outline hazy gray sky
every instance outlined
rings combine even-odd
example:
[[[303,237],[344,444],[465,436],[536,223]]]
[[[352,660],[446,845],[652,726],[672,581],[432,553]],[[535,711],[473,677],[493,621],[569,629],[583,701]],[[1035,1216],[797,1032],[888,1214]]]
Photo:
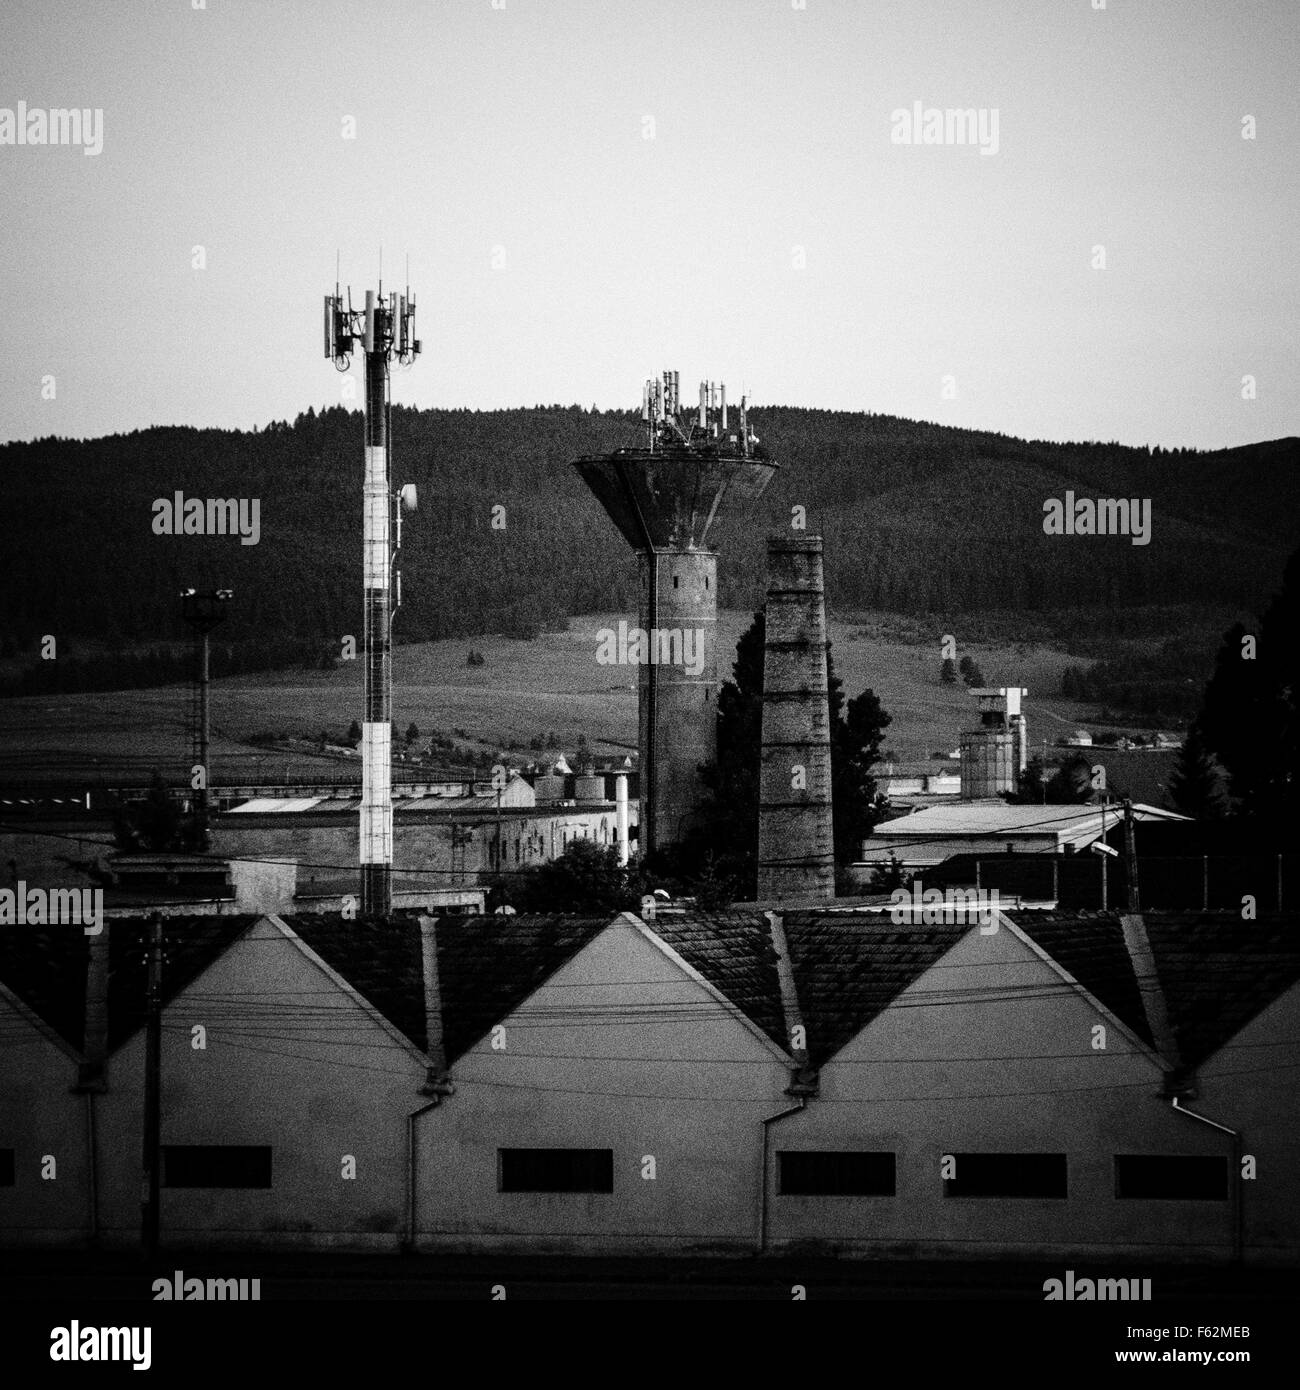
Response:
[[[0,18],[0,107],[103,109],[102,149],[0,144],[0,241],[6,332],[0,439],[103,434],[163,423],[246,427],[339,401],[342,379],[321,356],[321,296],[333,286],[336,248],[355,291],[375,282],[380,244],[389,288],[409,255],[425,355],[394,383],[394,400],[418,406],[635,405],[643,378],[671,365],[687,387],[707,375],[762,402],[884,412],[1030,436],[1215,447],[1298,432],[1297,80],[1300,6],[1279,0],[989,0],[649,0],[209,0],[197,11],[189,0],[6,0]],[[997,112],[997,146],[894,144],[891,112],[917,104]],[[1257,400],[1241,399],[1246,374],[1257,379]]]

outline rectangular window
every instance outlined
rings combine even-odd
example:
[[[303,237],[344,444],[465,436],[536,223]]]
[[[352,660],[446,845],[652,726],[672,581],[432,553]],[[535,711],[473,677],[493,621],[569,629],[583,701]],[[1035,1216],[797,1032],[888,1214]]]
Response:
[[[777,1189],[779,1195],[834,1196],[895,1196],[895,1154],[891,1152],[845,1151],[779,1151],[777,1155],[778,1168]]]
[[[609,1149],[499,1149],[499,1190],[503,1192],[568,1192],[611,1193],[613,1189],[613,1151]]]
[[[955,1176],[944,1181],[944,1196],[949,1197],[1020,1198],[1065,1198],[1067,1194],[1067,1159],[1065,1154],[958,1153],[951,1156],[955,1159]]]
[[[1117,1155],[1115,1159],[1115,1196],[1124,1199],[1224,1201],[1228,1199],[1228,1165],[1225,1157]]]
[[[174,1188],[271,1188],[272,1150],[270,1146],[163,1146],[162,1186]]]
[[[11,1148],[0,1148],[0,1187],[11,1187],[15,1185],[15,1150]]]

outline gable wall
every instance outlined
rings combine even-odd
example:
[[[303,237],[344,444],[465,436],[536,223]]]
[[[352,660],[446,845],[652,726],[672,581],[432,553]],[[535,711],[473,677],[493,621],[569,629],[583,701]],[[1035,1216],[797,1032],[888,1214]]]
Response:
[[[261,1243],[393,1248],[400,1238],[405,1212],[405,1116],[423,1103],[424,1066],[268,921],[258,923],[165,1009],[162,1049],[163,1144],[272,1145],[271,1189],[162,1189],[163,1243]],[[107,1239],[132,1243],[139,1231],[140,1147],[143,1118],[144,1037],[139,1032],[110,1058],[111,1091],[102,1101],[103,1208]],[[207,1028],[206,1050],[191,1047],[194,1024]],[[357,1178],[341,1178],[344,1154],[356,1158]]]
[[[1121,1201],[1114,1196],[1113,1156],[1117,1153],[1223,1154],[1223,1145],[1208,1131],[1200,1133],[1158,1098],[1162,1074],[1156,1063],[1063,982],[1057,972],[1005,927],[986,937],[975,928],[821,1069],[821,1095],[804,1112],[774,1126],[772,1148],[885,1150],[897,1153],[895,1197],[813,1197],[776,1195],[774,1161],[769,1186],[772,1243],[795,1246],[813,1239],[869,1253],[1048,1257],[1122,1253],[1140,1258],[1159,1247],[1163,1259],[1227,1253],[1232,1233],[1226,1203]],[[945,1198],[940,1173],[942,1155],[959,1152],[1064,1152],[1069,1156],[1067,1199]],[[1093,1050],[1092,1027],[1106,1024],[1106,1050]]]
[[[634,927],[620,920],[592,941],[504,1022],[504,1051],[484,1039],[452,1066],[457,1093],[419,1122],[420,1244],[432,1248],[527,1248],[534,1251],[750,1250],[756,1234],[761,1118],[783,1108],[787,1071],[779,1055]],[[503,1147],[610,1148],[614,1156],[613,1194],[535,1194],[498,1192],[497,1151]],[[641,1177],[644,1157],[655,1159],[655,1179]]]
[[[0,991],[0,1147],[15,1149],[15,1186],[0,1188],[0,1245],[56,1244],[79,1239],[86,1233],[90,1216],[87,1138],[87,1099],[71,1091],[77,1080],[77,1062]],[[43,1161],[47,1155],[54,1157],[53,1178],[42,1178]]]

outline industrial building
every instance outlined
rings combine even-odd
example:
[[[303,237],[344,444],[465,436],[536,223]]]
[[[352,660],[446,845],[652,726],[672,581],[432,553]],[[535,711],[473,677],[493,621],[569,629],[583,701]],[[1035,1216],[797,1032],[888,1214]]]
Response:
[[[1238,913],[998,913],[993,933],[963,922],[894,922],[888,914],[817,910],[763,914],[443,919],[397,916],[386,924],[315,915],[179,919],[165,923],[161,1063],[162,1246],[558,1253],[813,1253],[906,1257],[1292,1263],[1300,1252],[1300,1213],[1291,1176],[1300,1162],[1300,1102],[1290,1079],[1300,1021],[1300,933],[1294,912],[1243,923]],[[138,1243],[145,1015],[144,923],[115,921],[97,938],[53,928],[0,932],[0,1241],[10,1246],[129,1247]]]
[[[353,861],[360,788],[347,784],[332,787],[226,788],[215,799],[226,809],[212,822],[210,855],[123,855],[116,852],[112,826],[104,817],[59,819],[46,815],[25,832],[14,826],[0,840],[4,854],[33,886],[106,886],[106,903],[116,912],[155,907],[175,913],[293,911],[305,905],[326,909],[359,894]],[[494,873],[548,863],[580,840],[619,850],[624,862],[637,844],[638,803],[628,792],[635,775],[622,771],[565,775],[550,771],[531,782],[515,773],[498,788],[483,782],[408,784],[393,789],[396,871],[389,884],[394,907],[455,911],[482,910],[484,881]]]
[[[1014,792],[1027,765],[1027,728],[1020,701],[1029,692],[1019,687],[982,688],[972,688],[969,693],[978,701],[978,726],[962,733],[960,742],[961,794],[964,799],[996,797],[1008,792]]]
[[[857,870],[896,862],[910,873],[937,866],[953,855],[1042,854],[1066,854],[1080,852],[1115,829],[1122,817],[1118,807],[1102,805],[1012,805],[1000,800],[937,804],[878,824],[863,845],[863,854]],[[1139,804],[1133,808],[1136,821],[1175,821],[1187,819],[1173,812]]]

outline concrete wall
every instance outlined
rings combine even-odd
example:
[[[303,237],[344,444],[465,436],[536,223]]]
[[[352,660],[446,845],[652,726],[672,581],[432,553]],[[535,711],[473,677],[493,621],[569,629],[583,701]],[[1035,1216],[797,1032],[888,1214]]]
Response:
[[[887,863],[893,855],[905,866],[936,864],[953,855],[976,854],[987,857],[1007,854],[1009,844],[1013,853],[1056,853],[1059,847],[1056,834],[1018,834],[1013,837],[989,836],[950,837],[907,835],[889,836],[878,829],[863,844],[862,863]]]
[[[1296,986],[1265,1009],[1199,1070],[1199,1096],[1188,1104],[1195,1112],[1242,1133],[1241,1154],[1255,1157],[1256,1177],[1241,1183],[1245,1245],[1248,1258],[1259,1262],[1295,1264],[1300,1255],[1300,1097],[1297,1087],[1297,1041],[1300,1037],[1300,986]],[[1231,1144],[1224,1135],[1219,1152],[1231,1152]],[[1189,1129],[1201,1128],[1195,1121],[1183,1119]]]
[[[640,587],[639,627],[646,633],[653,631],[692,633],[692,643],[702,643],[702,667],[696,675],[684,664],[655,664],[643,660],[638,667],[639,744],[646,816],[645,851],[687,838],[705,794],[698,769],[716,759],[717,643],[717,554],[705,550],[638,552]]]
[[[87,1141],[87,1097],[71,1093],[79,1072],[75,1055],[0,986],[0,1148],[15,1149],[15,1185],[0,1187],[0,1245],[52,1245],[76,1243],[88,1233],[91,1209]],[[54,1160],[53,1176],[41,1177],[48,1156]]]
[[[1221,1139],[1174,1114],[1159,1097],[1163,1069],[1139,1043],[1064,984],[1062,976],[1005,923],[992,935],[973,930],[821,1070],[821,1093],[804,1112],[773,1126],[772,1149],[885,1150],[897,1154],[895,1197],[777,1196],[774,1161],[769,1182],[772,1245],[795,1250],[812,1241],[862,1254],[1041,1258],[1226,1259],[1231,1255],[1230,1203],[1120,1200],[1114,1195],[1114,1154],[1223,1154]],[[1068,1164],[1067,1199],[945,1198],[941,1156],[959,1152],[1065,1152]],[[1105,1050],[1093,1048],[1096,1024],[1105,1026]]]
[[[991,936],[973,930],[821,1069],[821,1094],[772,1127],[767,1185],[768,1249],[886,1256],[1155,1261],[1231,1258],[1232,1203],[1116,1198],[1114,1155],[1231,1155],[1230,1138],[1175,1112],[1161,1096],[1162,1067],[1146,1048],[1075,990],[1006,922]],[[417,1245],[430,1250],[752,1252],[758,1239],[763,1119],[788,1108],[786,1060],[778,1049],[631,921],[620,918],[503,1021],[499,1048],[486,1036],[452,1067],[456,1093],[417,1118]],[[274,1186],[268,1190],[163,1190],[164,1243],[396,1250],[405,1222],[407,1117],[426,1105],[424,1059],[267,918],[166,1008],[163,1050],[164,1144],[271,1144]],[[86,1097],[72,1093],[77,1059],[0,990],[0,1146],[17,1150],[18,1183],[0,1190],[0,1244],[75,1243],[90,1230]],[[1243,1184],[1247,1260],[1293,1264],[1300,1249],[1300,1104],[1290,1080],[1300,1026],[1300,986],[1268,1007],[1200,1070],[1199,1113],[1241,1131],[1258,1176]],[[108,1093],[95,1098],[101,1224],[107,1245],[138,1241],[144,1037],[136,1035],[108,1059]],[[958,1152],[1065,1152],[1070,1182],[1066,1199],[945,1198],[940,1159]],[[895,1197],[787,1197],[776,1193],[776,1152],[798,1150],[885,1150],[897,1154]],[[497,1150],[504,1147],[609,1147],[615,1175],[613,1194],[531,1194],[498,1192]],[[39,1178],[44,1154],[57,1160],[54,1180]],[[355,1156],[357,1178],[342,1178],[343,1155]],[[194,1026],[206,1028],[206,1048],[192,1046]],[[647,1156],[655,1158],[655,1178],[641,1176]]]
[[[313,881],[335,882],[356,866],[358,824],[354,814],[332,816],[328,821],[307,822],[297,817],[259,816],[223,818],[213,830],[213,852],[223,855],[260,855],[298,859],[298,888],[305,891]],[[460,821],[457,835],[451,821],[406,819],[400,812],[394,815],[394,869],[399,878],[404,870],[443,873],[449,886],[462,879],[473,882],[478,874],[496,869],[497,818]],[[565,812],[513,814],[506,810],[499,819],[504,869],[541,864],[561,855],[575,839],[593,839],[608,846],[616,842],[615,811],[612,805],[607,809],[574,808]]]
[[[484,1039],[453,1067],[457,1094],[419,1120],[419,1245],[427,1249],[638,1252],[647,1250],[749,1252],[756,1242],[762,1118],[785,1107],[786,1066],[780,1052],[627,920],[620,920],[576,956],[504,1022],[504,1051]],[[615,1156],[612,1194],[533,1194],[498,1192],[497,1149],[505,1147],[609,1147]],[[643,1159],[654,1156],[656,1177],[642,1178]]]
[[[163,1144],[269,1145],[273,1148],[271,1189],[162,1189],[162,1242],[180,1245],[300,1245],[396,1249],[404,1216],[406,1115],[423,1104],[424,1061],[410,1046],[334,985],[330,974],[310,961],[270,918],[255,926],[165,1009],[162,1058]],[[132,1244],[138,1239],[144,1038],[137,1033],[109,1061],[110,1092],[99,1100],[104,1235],[107,1244]],[[342,1158],[355,1156],[357,1178],[343,1179]],[[206,1049],[192,1047],[194,1025],[206,1028]]]

